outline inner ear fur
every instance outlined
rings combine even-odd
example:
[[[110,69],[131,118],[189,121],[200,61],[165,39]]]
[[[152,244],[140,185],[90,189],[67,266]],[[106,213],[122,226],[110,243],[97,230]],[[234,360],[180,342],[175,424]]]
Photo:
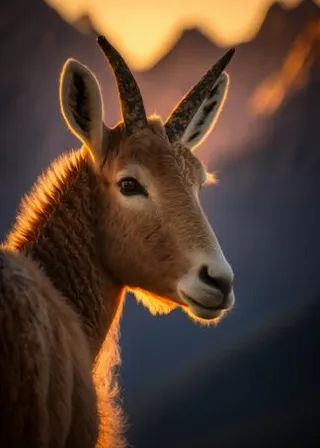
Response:
[[[230,82],[230,78],[227,72],[223,72],[217,81],[211,89],[208,95],[195,114],[186,129],[182,137],[181,141],[185,146],[189,147],[192,151],[209,136],[216,124],[219,116],[223,108],[228,91]]]
[[[69,129],[91,152],[95,160],[100,160],[102,156],[103,128],[103,103],[100,86],[94,74],[85,65],[74,59],[68,59],[65,63],[62,70],[60,78],[59,96],[62,115]]]

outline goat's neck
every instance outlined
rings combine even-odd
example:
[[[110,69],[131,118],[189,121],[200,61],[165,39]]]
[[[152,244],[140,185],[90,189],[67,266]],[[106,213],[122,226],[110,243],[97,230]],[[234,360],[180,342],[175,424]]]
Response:
[[[123,294],[123,288],[113,278],[103,262],[103,255],[101,251],[103,234],[101,223],[104,210],[100,183],[85,155],[79,152],[70,154],[53,164],[41,183],[37,183],[33,194],[27,198],[25,208],[19,216],[17,223],[8,240],[8,245],[24,252],[38,263],[56,288],[67,298],[81,318],[84,330],[87,335],[93,358],[95,358],[117,313]]]

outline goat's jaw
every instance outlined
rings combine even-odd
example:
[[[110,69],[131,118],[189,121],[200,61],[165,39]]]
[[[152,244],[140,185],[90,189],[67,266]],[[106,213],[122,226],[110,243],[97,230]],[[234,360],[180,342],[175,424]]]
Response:
[[[177,292],[180,299],[189,314],[200,319],[207,320],[219,320],[229,310],[234,306],[235,299],[233,287],[225,296],[221,290],[213,286],[209,286],[200,281],[198,276],[194,276],[189,274],[182,278],[177,285]]]
[[[219,309],[203,305],[197,300],[195,300],[180,290],[180,296],[185,304],[184,306],[189,314],[194,317],[200,319],[210,321],[217,321],[221,319],[227,310],[225,309]]]

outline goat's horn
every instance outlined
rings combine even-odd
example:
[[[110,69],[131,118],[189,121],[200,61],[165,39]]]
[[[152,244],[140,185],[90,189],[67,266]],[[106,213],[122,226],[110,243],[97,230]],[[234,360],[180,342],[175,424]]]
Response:
[[[207,96],[219,77],[230,61],[236,49],[231,48],[208,70],[202,78],[183,98],[178,104],[167,119],[165,125],[166,132],[169,139],[172,142],[180,139],[198,109]]]
[[[114,73],[117,83],[121,106],[121,111],[127,134],[130,135],[136,131],[147,126],[147,119],[142,97],[139,87],[134,77],[123,58],[118,52],[107,40],[104,36],[100,35],[97,39],[98,44],[106,57]]]

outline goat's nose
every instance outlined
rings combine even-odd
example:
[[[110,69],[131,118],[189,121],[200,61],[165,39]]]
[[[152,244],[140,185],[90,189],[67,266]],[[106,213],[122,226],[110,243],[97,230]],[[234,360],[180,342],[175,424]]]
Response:
[[[199,277],[202,282],[209,286],[218,290],[222,293],[224,299],[231,293],[233,282],[232,276],[227,275],[223,276],[224,275],[211,276],[210,270],[208,266],[201,266],[199,273]]]

